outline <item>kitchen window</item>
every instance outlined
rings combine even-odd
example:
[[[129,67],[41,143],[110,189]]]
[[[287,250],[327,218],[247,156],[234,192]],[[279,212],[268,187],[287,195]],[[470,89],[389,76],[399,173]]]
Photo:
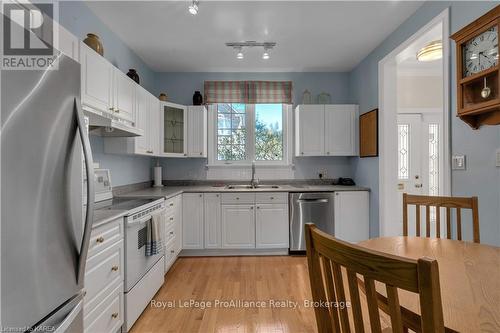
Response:
[[[290,165],[288,149],[291,145],[289,135],[290,126],[289,125],[291,105],[274,103],[264,104],[221,103],[211,105],[210,135],[213,139],[210,144],[211,148],[209,165],[248,165],[253,161],[261,165]]]

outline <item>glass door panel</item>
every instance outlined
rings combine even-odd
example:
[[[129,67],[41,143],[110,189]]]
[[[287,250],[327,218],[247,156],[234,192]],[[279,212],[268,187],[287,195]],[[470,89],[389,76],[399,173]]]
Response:
[[[186,117],[185,109],[173,106],[165,105],[163,110],[164,114],[164,138],[163,152],[169,154],[184,154],[184,135],[185,135],[184,131],[185,115]]]

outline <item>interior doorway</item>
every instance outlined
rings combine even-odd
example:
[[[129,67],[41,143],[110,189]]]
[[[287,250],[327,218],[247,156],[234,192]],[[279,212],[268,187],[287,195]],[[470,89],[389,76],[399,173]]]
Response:
[[[447,9],[379,62],[380,138],[380,158],[379,163],[380,189],[380,236],[402,235],[402,193],[426,195],[450,195],[450,180],[449,97],[448,75],[449,53],[448,30],[448,11]],[[421,55],[423,51],[435,49],[437,45],[440,52],[424,52],[427,57]],[[410,211],[410,221],[414,221],[413,215]],[[433,216],[436,212],[431,212],[431,223]]]

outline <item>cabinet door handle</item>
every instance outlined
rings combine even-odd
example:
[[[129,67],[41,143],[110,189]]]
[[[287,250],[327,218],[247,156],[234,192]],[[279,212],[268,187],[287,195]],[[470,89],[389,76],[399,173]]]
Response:
[[[236,196],[236,200],[239,200],[241,198],[237,197]]]
[[[255,208],[260,209],[260,207],[258,206]]]
[[[252,210],[255,208],[253,206],[249,208]]]
[[[114,313],[110,316],[114,319],[118,318],[118,313]]]
[[[169,205],[170,207],[174,206],[174,203],[170,203]]]
[[[172,217],[170,217],[169,220],[172,221],[175,219]]]
[[[96,242],[99,243],[103,243],[104,241],[104,237],[100,237],[96,239]]]
[[[186,152],[185,154],[184,152],[183,156],[187,156]]]
[[[202,197],[202,194],[199,194],[199,197]]]
[[[173,250],[171,250],[170,253],[172,253],[172,254],[176,252]]]
[[[114,111],[114,109],[115,108],[111,107],[107,110],[112,111]]]
[[[304,155],[304,152],[301,152],[301,155]]]
[[[172,231],[170,231],[170,235],[174,235],[174,232]]]
[[[112,266],[111,270],[114,271],[118,271],[119,267],[117,266]]]
[[[201,151],[199,154],[200,156],[204,154],[202,153]]]
[[[270,197],[271,200],[274,200],[274,197]]]

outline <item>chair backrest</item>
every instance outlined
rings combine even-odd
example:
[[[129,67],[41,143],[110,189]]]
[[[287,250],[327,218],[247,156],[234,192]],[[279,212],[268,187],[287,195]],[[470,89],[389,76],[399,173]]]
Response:
[[[413,260],[386,254],[371,250],[339,240],[317,229],[314,224],[306,224],[306,241],[308,265],[313,301],[317,304],[324,304],[330,306],[315,306],[314,309],[319,333],[334,332],[351,332],[348,308],[341,305],[349,301],[352,308],[352,321],[355,332],[364,332],[364,320],[370,323],[371,332],[382,332],[379,312],[378,301],[380,294],[376,291],[375,280],[385,285],[387,295],[388,313],[391,319],[392,332],[404,332],[403,322],[398,295],[398,288],[419,294],[421,313],[421,326],[422,332],[444,332],[444,325],[440,291],[438,267],[437,261],[427,258]],[[366,303],[361,303],[359,288],[365,291]],[[346,299],[344,276],[347,280],[347,287],[350,297]]]
[[[415,205],[416,209],[416,219],[415,223],[416,229],[416,236],[421,237],[421,207],[425,205],[426,211],[426,218],[425,231],[426,237],[430,237],[431,233],[431,207],[435,207],[435,217],[436,237],[441,238],[441,207],[446,208],[446,238],[452,239],[451,224],[451,217],[452,209],[456,209],[456,234],[458,240],[462,240],[462,224],[461,209],[472,209],[473,237],[473,242],[480,243],[479,219],[478,210],[478,197],[455,197],[433,196],[410,195],[403,192],[403,235],[408,237],[408,205]]]

